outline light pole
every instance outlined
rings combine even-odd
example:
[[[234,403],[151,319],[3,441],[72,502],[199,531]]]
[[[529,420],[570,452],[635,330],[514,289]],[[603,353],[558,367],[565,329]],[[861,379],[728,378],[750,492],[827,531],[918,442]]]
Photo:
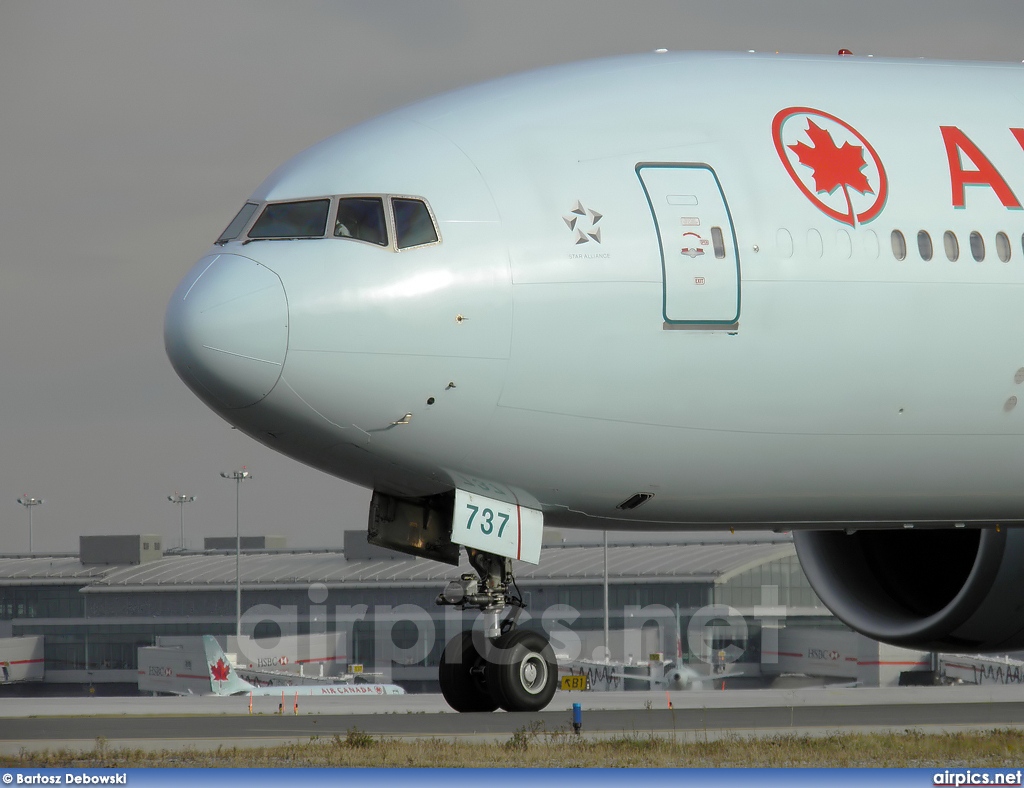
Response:
[[[604,644],[605,650],[604,659],[610,662],[609,635],[609,586],[608,563],[608,533],[606,529],[603,533],[603,598],[604,618],[603,622],[604,626]]]
[[[183,508],[184,504],[194,502],[196,496],[189,496],[176,492],[167,498],[169,502],[179,505],[180,525],[180,548],[184,551]]]
[[[33,553],[32,522],[32,516],[33,508],[44,503],[44,499],[28,496],[23,496],[18,499],[18,503],[22,505],[28,510],[29,518],[29,553]]]
[[[240,516],[239,512],[240,498],[240,487],[241,481],[253,478],[243,465],[241,471],[237,470],[230,473],[223,472],[219,474],[224,478],[234,480],[236,484],[236,638],[241,636],[241,628],[240,624],[241,614],[240,556]]]

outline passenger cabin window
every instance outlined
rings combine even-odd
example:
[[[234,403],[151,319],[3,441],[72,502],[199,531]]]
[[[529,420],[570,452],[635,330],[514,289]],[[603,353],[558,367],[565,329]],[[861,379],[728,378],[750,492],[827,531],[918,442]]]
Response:
[[[398,249],[403,249],[438,242],[438,237],[434,223],[426,204],[420,200],[404,198],[391,198]]]
[[[931,238],[928,232],[921,230],[918,234],[917,238],[920,257],[925,261],[930,261],[933,256],[933,247]]]
[[[841,229],[836,232],[836,256],[845,259],[849,259],[852,255],[852,239],[847,231]]]
[[[821,258],[823,255],[823,240],[821,234],[815,229],[810,229],[807,234],[807,247],[808,255],[815,258]]]
[[[1008,236],[1003,231],[996,234],[996,244],[997,254],[1000,261],[1005,263],[1009,261],[1011,256],[1011,246]]]
[[[777,231],[776,243],[779,255],[784,258],[791,258],[794,253],[794,243],[791,233],[786,229],[782,228]]]
[[[975,261],[982,262],[985,256],[985,245],[982,236],[976,231],[971,232],[969,237],[971,252]]]
[[[258,207],[258,204],[247,202],[219,237],[215,243],[221,245],[238,237],[245,226],[249,221]]]
[[[300,238],[320,237],[325,234],[330,200],[326,199],[268,204],[247,235],[251,239]]]
[[[880,255],[881,243],[876,233],[872,230],[866,230],[863,235],[863,246],[864,252],[868,258],[877,259]]]
[[[334,233],[338,238],[350,238],[383,246],[388,246],[388,238],[383,199],[378,197],[342,197],[339,201]]]
[[[904,260],[906,257],[907,250],[905,237],[901,231],[897,230],[893,230],[891,234],[891,244],[893,253],[896,259],[900,261]]]
[[[943,236],[944,248],[947,259],[952,262],[957,261],[959,256],[959,245],[955,234],[951,231],[946,231]]]

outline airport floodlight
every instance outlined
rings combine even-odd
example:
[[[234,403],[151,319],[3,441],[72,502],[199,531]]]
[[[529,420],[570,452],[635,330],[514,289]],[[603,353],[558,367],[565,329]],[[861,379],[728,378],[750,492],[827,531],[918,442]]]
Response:
[[[253,478],[244,465],[243,468],[229,473],[225,472],[219,472],[222,478],[236,481],[236,607],[236,637],[241,637],[241,595],[240,572],[240,487],[241,481]]]
[[[183,508],[184,504],[193,502],[196,500],[195,496],[190,496],[181,494],[176,491],[174,494],[167,497],[168,501],[173,503],[179,505],[180,533],[180,547],[183,551],[185,546],[184,540],[183,517]]]
[[[28,510],[29,518],[29,553],[33,553],[33,545],[32,512],[35,506],[43,504],[44,500],[40,498],[29,496],[22,496],[17,499],[19,504],[23,505]]]
[[[604,615],[603,619],[604,639],[604,656],[605,660],[610,660],[609,625],[609,579],[608,556],[608,530],[603,531],[603,601]]]

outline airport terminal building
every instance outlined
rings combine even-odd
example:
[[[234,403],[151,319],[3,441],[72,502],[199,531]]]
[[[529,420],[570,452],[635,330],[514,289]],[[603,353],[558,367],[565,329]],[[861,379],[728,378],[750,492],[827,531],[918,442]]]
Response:
[[[334,669],[344,671],[351,663],[372,666],[414,691],[437,690],[436,666],[447,639],[473,623],[471,618],[434,602],[446,583],[471,570],[464,558],[459,568],[370,546],[363,531],[346,532],[343,550],[287,550],[280,537],[244,537],[240,556],[214,541],[202,552],[163,552],[160,536],[82,537],[79,555],[0,555],[0,637],[44,636],[45,684],[128,692],[137,682],[138,648],[155,644],[159,637],[236,634],[236,559],[240,568],[241,633],[256,638],[335,632],[341,657]],[[628,662],[658,651],[675,656],[677,637],[686,661],[712,660],[728,648],[731,661],[756,664],[764,660],[763,648],[777,648],[777,630],[795,626],[849,633],[821,604],[803,576],[789,536],[754,534],[679,536],[661,542],[627,543],[618,534],[610,545],[573,543],[553,533],[543,548],[540,566],[516,564],[517,585],[527,607],[522,624],[548,629],[556,652],[585,659],[603,657],[605,641],[605,582],[608,596],[608,646],[611,658]]]

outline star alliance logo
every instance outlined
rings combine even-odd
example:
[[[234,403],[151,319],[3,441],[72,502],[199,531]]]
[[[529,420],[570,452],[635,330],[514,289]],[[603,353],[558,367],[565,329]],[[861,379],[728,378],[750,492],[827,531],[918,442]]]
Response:
[[[570,212],[562,217],[570,231],[574,232],[576,245],[588,243],[592,241],[601,244],[601,229],[597,226],[603,217],[601,213],[584,207],[578,199]],[[589,227],[584,228],[585,222],[589,222]]]

